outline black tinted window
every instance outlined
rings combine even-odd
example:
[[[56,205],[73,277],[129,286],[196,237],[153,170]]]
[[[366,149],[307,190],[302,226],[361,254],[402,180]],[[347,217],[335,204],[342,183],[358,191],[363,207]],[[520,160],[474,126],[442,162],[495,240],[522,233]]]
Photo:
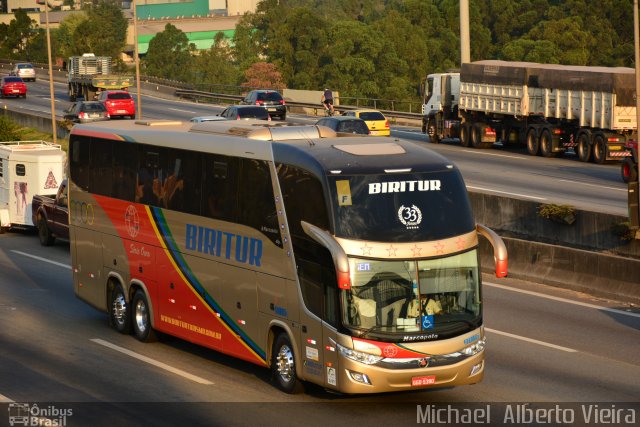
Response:
[[[277,245],[282,247],[282,243],[280,237],[279,227],[271,178],[269,167],[266,161],[250,159],[241,159],[241,172],[239,180],[239,188],[243,188],[243,192],[238,195],[239,201],[239,208],[240,222],[262,232],[266,236]]]
[[[83,104],[81,108],[81,111],[97,112],[101,112],[106,111],[106,109],[103,104],[97,103],[93,103],[89,104]]]
[[[22,82],[22,79],[18,77],[5,77],[4,80],[7,84],[8,83]]]
[[[205,160],[204,171],[203,204],[202,214],[211,218],[223,220],[231,222],[236,222],[237,218],[237,207],[239,159],[221,155],[208,155]]]
[[[131,95],[127,93],[112,93],[107,95],[107,98],[113,100],[131,99]]]
[[[276,101],[280,101],[283,97],[277,92],[264,92],[258,94],[258,100]]]
[[[338,132],[350,133],[361,134],[368,134],[369,130],[367,126],[363,121],[355,120],[347,120],[341,122],[338,127]]]
[[[384,115],[379,112],[363,112],[359,114],[359,117],[363,120],[368,121],[372,121],[385,120],[385,119]]]
[[[267,120],[269,116],[266,109],[262,107],[251,107],[247,108],[238,108],[238,115],[242,118],[254,118],[258,119]]]

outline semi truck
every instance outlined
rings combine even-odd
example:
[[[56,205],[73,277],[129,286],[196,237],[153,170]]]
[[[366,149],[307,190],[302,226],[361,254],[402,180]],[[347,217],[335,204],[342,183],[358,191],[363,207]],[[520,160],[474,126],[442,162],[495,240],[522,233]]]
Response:
[[[622,160],[631,153],[624,148],[627,142],[636,138],[637,129],[635,101],[635,72],[633,68],[614,67],[573,66],[492,60],[464,63],[459,72],[429,74],[423,84],[422,132],[428,134],[430,141],[436,143],[445,138],[458,138],[464,147],[487,148],[499,141],[504,145],[517,143],[526,145],[529,154],[555,158],[572,149],[581,161],[600,163],[610,160]]]
[[[81,97],[87,100],[94,100],[98,92],[105,90],[128,90],[133,81],[133,77],[128,75],[121,75],[112,73],[112,61],[111,57],[103,56],[97,56],[92,53],[86,53],[81,56],[74,56],[70,57],[67,65],[68,79],[68,94],[70,102],[74,102]]]

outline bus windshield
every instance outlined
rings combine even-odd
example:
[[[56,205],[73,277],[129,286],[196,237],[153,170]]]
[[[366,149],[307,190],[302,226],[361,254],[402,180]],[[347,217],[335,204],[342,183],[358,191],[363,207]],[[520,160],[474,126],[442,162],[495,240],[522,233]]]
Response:
[[[351,276],[351,288],[342,292],[343,322],[348,328],[361,329],[364,333],[401,334],[459,334],[478,327],[481,322],[481,299],[477,249],[437,259],[417,260],[373,260],[361,258],[349,257]]]
[[[441,171],[387,175],[353,175],[329,176],[335,223],[335,235],[342,238],[367,241],[392,242],[415,242],[436,240],[464,234],[474,230],[475,226],[466,188],[459,172],[454,169]]]

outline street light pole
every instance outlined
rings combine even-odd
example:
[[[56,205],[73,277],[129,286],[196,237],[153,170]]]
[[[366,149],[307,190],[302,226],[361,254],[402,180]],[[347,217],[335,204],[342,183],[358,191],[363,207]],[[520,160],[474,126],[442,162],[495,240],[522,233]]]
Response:
[[[640,145],[639,137],[640,113],[640,47],[640,20],[638,14],[638,0],[634,0],[633,6],[634,20],[634,43],[635,65],[636,114],[636,133],[635,138],[638,143],[638,149],[635,151],[640,151]],[[638,182],[635,183],[635,196],[632,192],[632,185],[629,186],[629,213],[631,226],[636,228],[635,235],[636,239],[640,239],[640,229],[637,228],[640,215],[640,161],[638,161],[637,168],[637,178]],[[640,152],[636,154],[640,160]],[[635,212],[630,211],[635,208]]]
[[[141,96],[140,79],[139,56],[138,46],[137,23],[137,15],[136,8],[137,4],[136,0],[133,0],[132,6],[133,4],[134,38],[134,58],[136,74],[137,105],[137,117],[139,120],[142,119]]]
[[[52,70],[52,62],[51,47],[50,32],[48,12],[48,5],[46,0],[44,5],[45,11],[46,33],[47,44],[48,62],[49,83],[50,89],[51,112],[53,143],[57,145],[57,129],[55,111],[55,105],[54,90]]]
[[[460,0],[460,31],[461,53],[461,64],[470,62],[470,41],[469,18],[469,0]]]

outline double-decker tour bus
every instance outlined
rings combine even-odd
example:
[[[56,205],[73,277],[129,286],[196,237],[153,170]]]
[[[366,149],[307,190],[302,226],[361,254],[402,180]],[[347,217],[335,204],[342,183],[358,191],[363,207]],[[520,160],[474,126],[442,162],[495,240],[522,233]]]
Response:
[[[140,341],[150,341],[160,331],[272,369],[277,386],[288,393],[300,390],[303,380],[345,393],[382,392],[477,383],[483,378],[485,335],[483,328],[479,234],[493,244],[496,276],[506,276],[507,258],[503,242],[493,231],[475,224],[465,185],[458,169],[450,161],[425,147],[398,139],[337,134],[321,126],[280,126],[250,121],[187,123],[167,121],[110,121],[76,125],[70,134],[70,234],[74,288],[76,296],[109,315],[110,324],[121,333],[133,333]]]

